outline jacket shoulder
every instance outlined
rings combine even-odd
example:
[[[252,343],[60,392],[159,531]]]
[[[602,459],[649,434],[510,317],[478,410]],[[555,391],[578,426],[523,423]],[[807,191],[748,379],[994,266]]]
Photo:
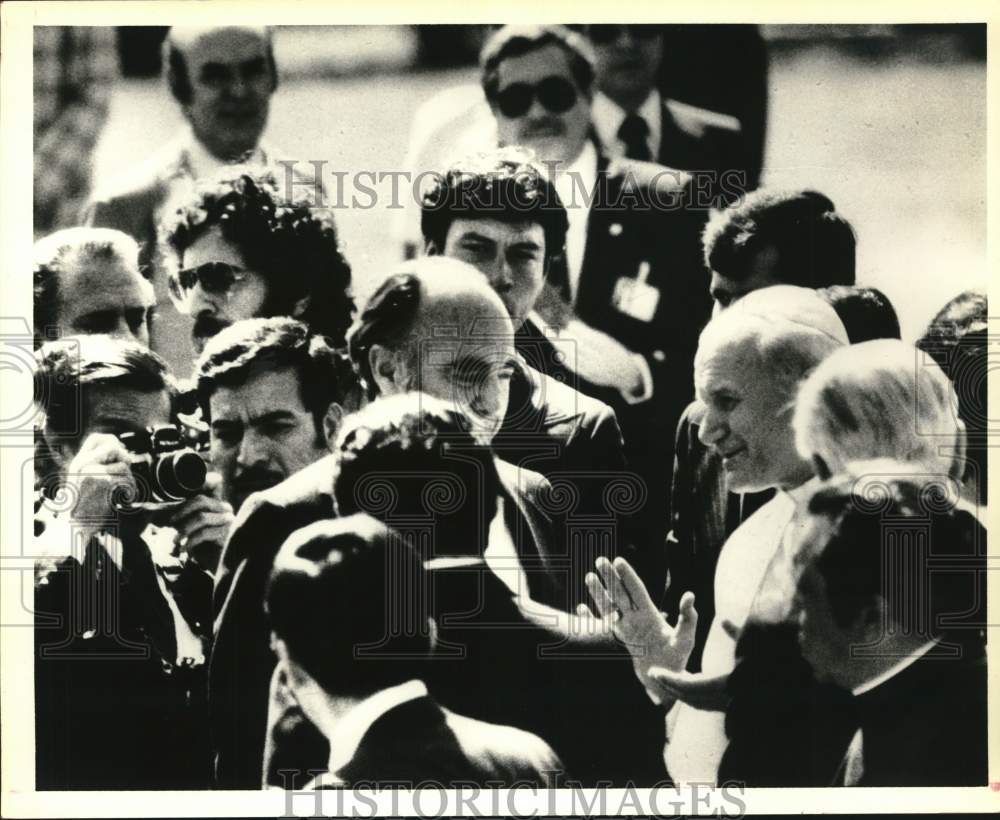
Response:
[[[672,99],[665,99],[664,104],[665,113],[679,130],[696,139],[702,138],[713,132],[721,132],[737,137],[742,131],[742,124],[737,117],[727,114],[710,110]]]

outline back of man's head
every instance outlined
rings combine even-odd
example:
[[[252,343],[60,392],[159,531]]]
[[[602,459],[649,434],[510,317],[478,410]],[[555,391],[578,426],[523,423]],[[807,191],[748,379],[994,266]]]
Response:
[[[514,146],[463,158],[453,163],[443,174],[435,175],[432,184],[422,196],[421,228],[425,242],[433,242],[440,251],[445,247],[448,231],[454,219],[491,219],[506,223],[536,222],[544,229],[547,261],[563,252],[568,225],[567,213],[554,186],[542,171],[531,152]]]
[[[957,395],[958,413],[966,428],[968,444],[968,460],[965,481],[977,487],[979,503],[985,504],[988,496],[987,451],[988,334],[988,313],[986,292],[971,290],[962,293],[951,300],[938,312],[917,344],[918,348],[934,359],[951,381]]]
[[[832,306],[843,323],[851,344],[855,344],[878,339],[901,339],[901,331],[896,311],[886,295],[876,288],[840,285],[818,289],[817,294]]]
[[[422,663],[432,650],[432,633],[428,619],[429,583],[420,558],[404,538],[373,518],[360,514],[342,518],[320,521],[294,532],[283,544],[275,560],[264,599],[275,636],[283,642],[289,658],[331,695],[358,699],[422,675]]]
[[[453,555],[479,556],[485,548],[489,527],[495,515],[500,486],[491,450],[475,441],[470,432],[471,422],[449,404],[420,393],[407,393],[378,399],[345,420],[338,440],[337,453],[339,461],[334,480],[333,494],[339,515],[367,513],[410,535],[430,549],[425,558]]]
[[[736,282],[747,279],[764,258],[771,278],[779,282],[812,288],[855,284],[856,238],[850,223],[838,213],[832,201],[822,194],[811,190],[779,191],[759,189],[732,206],[713,213],[703,233],[703,250],[706,267],[710,270]]]

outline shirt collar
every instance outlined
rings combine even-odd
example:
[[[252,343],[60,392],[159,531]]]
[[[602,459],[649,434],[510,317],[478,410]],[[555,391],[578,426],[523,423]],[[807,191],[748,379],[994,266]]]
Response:
[[[881,685],[899,674],[926,654],[936,645],[937,641],[931,640],[922,646],[915,652],[911,654],[870,680],[852,688],[852,694],[856,696],[866,693]]]
[[[427,696],[428,692],[426,686],[421,680],[413,679],[402,684],[384,689],[366,698],[355,705],[345,714],[337,719],[328,738],[331,750],[328,766],[330,773],[336,773],[353,759],[364,736],[372,725],[383,715],[394,708],[415,699]]]
[[[185,158],[188,169],[196,180],[210,176],[227,165],[231,164],[213,155],[196,137],[189,127],[185,150]],[[246,160],[240,162],[250,164],[266,164],[266,154],[259,144]]]
[[[624,147],[618,135],[619,130],[625,118],[627,112],[603,93],[597,92],[594,96],[592,107],[592,122],[602,144],[611,153],[617,156],[624,154]],[[662,99],[658,90],[654,88],[636,111],[644,120],[649,128],[648,141],[654,158],[658,155],[662,132]]]

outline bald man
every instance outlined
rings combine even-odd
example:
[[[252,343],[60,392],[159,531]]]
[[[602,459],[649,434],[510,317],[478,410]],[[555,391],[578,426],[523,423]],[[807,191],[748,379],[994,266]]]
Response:
[[[410,261],[389,275],[369,300],[349,338],[350,353],[371,398],[419,390],[451,405],[471,421],[471,432],[479,443],[490,444],[505,416],[511,375],[516,364],[513,326],[506,308],[483,276],[464,262],[440,256]],[[264,586],[279,547],[292,532],[315,521],[337,516],[332,496],[336,464],[334,456],[323,458],[276,486],[250,496],[240,510],[223,555],[215,587],[215,641],[209,676],[209,703],[216,760],[216,784],[224,788],[260,788],[267,721],[268,690],[275,663],[267,630],[261,623]],[[513,593],[529,593],[532,599],[555,597],[558,578],[547,569],[554,549],[555,526],[539,505],[553,493],[546,480],[535,472],[500,462],[498,469],[504,493],[503,526],[490,533],[490,552],[509,572],[500,576]]]
[[[164,62],[167,85],[187,124],[180,134],[141,165],[127,168],[123,175],[105,184],[97,183],[95,195],[82,216],[86,225],[115,228],[131,235],[142,245],[141,264],[154,266],[153,281],[157,297],[156,319],[151,329],[151,347],[165,358],[178,376],[189,376],[195,355],[190,341],[192,318],[179,313],[169,298],[166,271],[156,251],[157,224],[191,194],[197,180],[211,177],[226,165],[238,161],[264,165],[289,157],[260,142],[267,123],[271,97],[279,82],[269,28],[232,26],[208,28],[174,27],[164,43]],[[307,181],[296,176],[297,185]]]

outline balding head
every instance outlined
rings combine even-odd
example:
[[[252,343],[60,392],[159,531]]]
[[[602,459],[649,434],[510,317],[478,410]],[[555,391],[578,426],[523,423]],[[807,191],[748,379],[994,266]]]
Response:
[[[456,409],[470,417],[487,439],[497,431],[506,411],[510,379],[515,365],[514,328],[506,309],[481,272],[461,261],[442,257],[428,257],[406,263],[390,274],[369,300],[349,338],[351,355],[372,396],[418,390],[455,404]]]
[[[190,124],[197,140],[212,154],[227,161],[239,159],[256,148],[267,121],[270,97],[278,84],[270,30],[264,27],[228,26],[224,27],[176,27],[171,30],[165,43],[165,60],[168,84]]]

